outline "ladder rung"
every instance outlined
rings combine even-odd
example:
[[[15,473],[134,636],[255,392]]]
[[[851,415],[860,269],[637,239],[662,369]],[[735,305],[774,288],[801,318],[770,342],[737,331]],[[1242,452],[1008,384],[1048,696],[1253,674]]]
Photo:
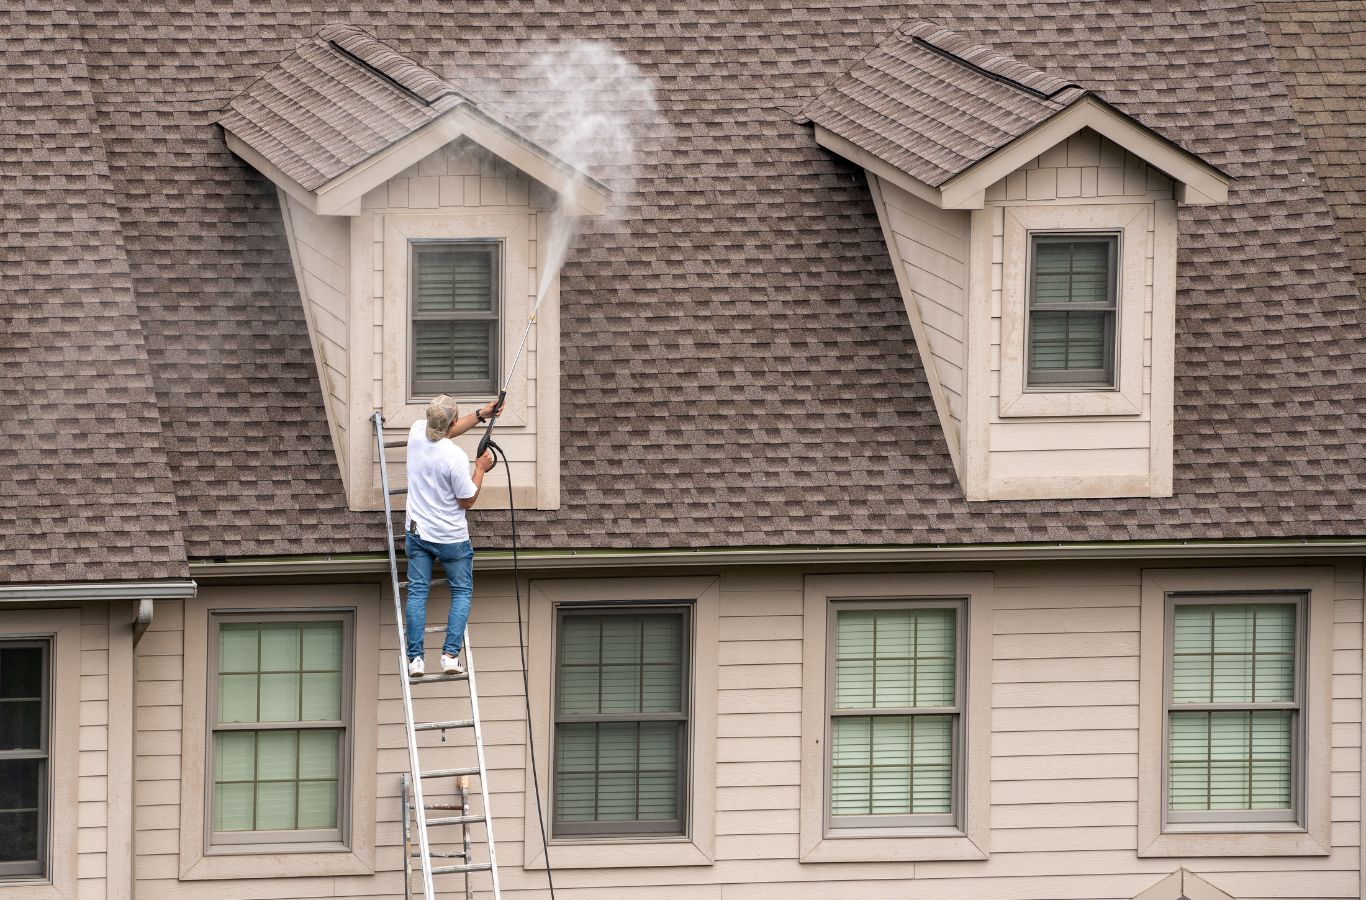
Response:
[[[467,858],[465,853],[461,851],[446,851],[430,850],[429,856],[437,858],[456,858],[463,859]],[[412,857],[417,858],[421,856],[420,851],[414,850],[411,854]]]
[[[466,680],[468,676],[465,672],[460,674],[439,674],[429,675],[418,678],[409,678],[409,683],[413,685]]]
[[[398,440],[396,441],[386,441],[383,445],[385,449],[393,449],[407,446],[407,440]]]
[[[491,870],[491,865],[484,863],[462,865],[433,867],[431,871],[433,875],[476,872]]]
[[[486,820],[483,815],[458,816],[430,818],[426,820],[427,827],[449,825],[458,825],[482,823]]]
[[[386,492],[390,495],[397,495],[406,494],[409,490],[405,487],[403,488],[391,488]]]
[[[414,724],[415,731],[424,731],[445,730],[455,728],[459,728],[472,727],[474,723],[472,719],[453,720],[419,723]]]
[[[434,578],[429,581],[430,586],[445,585],[449,583],[447,578]],[[399,581],[399,587],[401,591],[408,588],[410,583],[407,581]]]
[[[456,776],[479,775],[481,770],[476,766],[474,767],[464,767],[419,771],[420,778],[452,777]]]

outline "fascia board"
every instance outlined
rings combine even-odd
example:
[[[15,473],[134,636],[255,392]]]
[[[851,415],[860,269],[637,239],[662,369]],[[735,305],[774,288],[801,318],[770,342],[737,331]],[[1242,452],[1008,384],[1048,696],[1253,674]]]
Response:
[[[1140,125],[1132,119],[1092,96],[1084,96],[1075,103],[947,181],[941,187],[944,208],[980,208],[977,196],[995,183],[1084,128],[1091,128],[1191,189],[1185,195],[1192,205],[1222,204],[1227,201],[1229,176]]]
[[[148,599],[177,600],[191,599],[197,595],[197,584],[192,580],[152,582],[59,583],[53,584],[16,584],[0,586],[0,603],[14,602],[77,601],[81,600],[106,601],[133,599],[139,600]]]
[[[816,123],[814,134],[816,142],[823,147],[921,199],[939,208],[944,208],[943,197],[940,190],[916,179],[861,147]],[[982,208],[980,201],[976,208]]]
[[[318,197],[280,169],[226,128],[224,128],[225,140],[229,150],[264,175],[278,187],[313,212],[318,212]]]

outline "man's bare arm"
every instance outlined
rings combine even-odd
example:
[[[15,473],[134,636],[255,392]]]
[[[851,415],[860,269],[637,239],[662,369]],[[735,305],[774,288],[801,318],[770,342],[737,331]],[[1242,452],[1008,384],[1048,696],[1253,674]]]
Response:
[[[471,479],[476,487],[475,494],[467,498],[457,498],[457,502],[460,507],[467,510],[475,505],[480,495],[485,474],[493,465],[492,451],[487,451],[476,461]]]
[[[480,423],[481,416],[485,421],[494,414],[496,400],[492,400],[476,413],[471,413],[461,416],[454,420],[448,433],[449,437],[456,437],[465,433]]]

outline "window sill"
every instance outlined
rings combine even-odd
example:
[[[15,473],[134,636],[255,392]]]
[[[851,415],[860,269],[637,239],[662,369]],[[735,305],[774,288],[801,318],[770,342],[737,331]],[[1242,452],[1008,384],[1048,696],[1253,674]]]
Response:
[[[900,862],[986,860],[989,855],[982,847],[960,831],[940,829],[909,829],[897,836],[871,837],[855,834],[830,833],[802,853],[799,862],[806,863],[849,862]]]
[[[1274,856],[1328,856],[1332,851],[1299,825],[1283,829],[1274,824],[1268,824],[1236,830],[1210,831],[1166,831],[1138,850],[1138,856],[1146,858],[1177,857],[1251,857]]]
[[[253,853],[224,853],[212,851],[196,860],[180,872],[180,880],[185,881],[296,877],[319,877],[353,875],[372,875],[375,871],[373,864],[369,864],[356,853],[350,850],[327,852],[289,852],[276,845],[273,852],[264,852],[264,847]]]
[[[714,861],[711,855],[698,844],[686,836],[669,839],[643,839],[619,838],[584,840],[551,840],[552,865],[557,869],[619,868],[700,866],[711,865]],[[526,870],[545,870],[546,856],[543,848],[537,847],[522,868]]]

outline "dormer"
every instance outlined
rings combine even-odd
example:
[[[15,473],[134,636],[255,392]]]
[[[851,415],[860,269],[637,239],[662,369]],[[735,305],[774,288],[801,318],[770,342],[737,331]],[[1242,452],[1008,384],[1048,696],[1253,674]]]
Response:
[[[389,441],[402,438],[433,395],[449,392],[467,409],[494,397],[506,377],[540,287],[546,292],[509,391],[498,439],[511,460],[512,498],[495,478],[484,492],[489,506],[553,509],[559,506],[559,357],[558,270],[541,277],[553,217],[596,217],[605,211],[608,190],[440,76],[354,27],[327,25],[234,98],[220,119],[229,149],[275,184],[343,482],[352,510],[380,509],[377,445],[369,417],[382,411]],[[402,484],[403,450],[387,450],[392,480]],[[460,441],[472,453],[479,434],[470,433]]]
[[[1230,177],[1080,86],[1037,70],[929,22],[911,22],[902,27],[804,109],[820,144],[864,169],[949,450],[967,500],[1001,500],[1172,495],[1177,206],[1223,204]]]

